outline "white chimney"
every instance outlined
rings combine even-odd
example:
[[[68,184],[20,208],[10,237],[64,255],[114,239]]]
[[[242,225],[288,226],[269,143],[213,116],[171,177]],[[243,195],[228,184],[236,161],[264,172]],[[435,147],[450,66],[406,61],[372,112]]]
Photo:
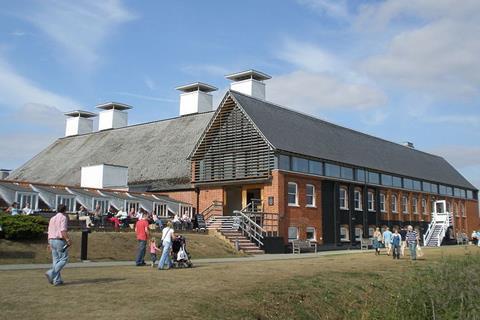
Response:
[[[64,114],[67,116],[66,123],[65,136],[70,136],[84,134],[89,133],[93,131],[93,119],[90,119],[97,116],[95,113],[80,110],[75,110]]]
[[[266,93],[264,80],[272,79],[270,75],[254,70],[247,70],[232,74],[226,76],[226,78],[233,81],[230,86],[231,90],[246,94],[247,95],[264,100],[266,99]]]
[[[128,167],[115,165],[105,164],[101,164],[99,165],[89,166],[85,166],[81,168],[81,187],[90,188],[96,188],[100,189],[104,188],[117,189],[128,189]]]
[[[109,129],[119,128],[124,127],[128,125],[128,114],[125,110],[131,109],[132,107],[128,105],[120,103],[114,102],[109,102],[99,105],[97,105],[96,108],[104,110],[99,112],[99,131]]]
[[[180,116],[189,114],[205,112],[211,111],[213,106],[213,96],[209,93],[217,90],[216,87],[203,83],[199,82],[194,83],[177,87],[176,90],[183,92],[180,96]]]

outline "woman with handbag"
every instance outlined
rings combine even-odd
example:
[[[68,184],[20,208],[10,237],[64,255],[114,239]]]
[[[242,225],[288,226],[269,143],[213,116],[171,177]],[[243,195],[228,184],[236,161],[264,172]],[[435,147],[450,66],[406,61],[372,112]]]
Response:
[[[163,246],[162,255],[159,262],[158,267],[159,270],[168,269],[171,267],[172,263],[170,256],[170,253],[172,245],[172,241],[174,237],[174,233],[172,221],[168,221],[166,226],[162,231],[162,244]],[[165,268],[166,263],[167,267]]]

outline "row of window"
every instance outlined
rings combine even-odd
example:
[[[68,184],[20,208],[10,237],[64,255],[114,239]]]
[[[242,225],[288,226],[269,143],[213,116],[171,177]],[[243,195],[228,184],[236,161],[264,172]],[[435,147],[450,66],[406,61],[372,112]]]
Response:
[[[415,214],[419,214],[419,202],[417,197],[412,197],[410,201],[409,197],[404,195],[401,199],[400,208],[402,213],[409,214],[409,202],[411,201],[412,212]],[[340,209],[345,210],[349,210],[348,201],[348,191],[346,187],[340,187],[339,204]],[[451,202],[447,202],[447,210],[449,213],[452,208],[454,214],[458,216],[465,216],[466,214],[464,204],[461,202],[459,207],[455,202],[452,207]],[[354,209],[359,211],[363,210],[362,203],[362,191],[359,189],[354,189]],[[376,211],[375,200],[375,195],[373,191],[368,191],[367,202],[367,207],[368,211]],[[398,198],[396,194],[392,194],[390,197],[390,209],[392,213],[398,213]],[[380,193],[379,202],[379,208],[382,213],[387,211],[386,203],[388,197],[385,193]],[[427,199],[422,197],[420,201],[420,209],[423,214],[427,214]],[[433,199],[429,208],[433,208]]]
[[[300,239],[299,238],[299,229],[300,228],[291,226],[289,227],[288,228],[288,241]],[[316,229],[313,227],[307,227],[306,230],[306,240],[316,241]]]
[[[470,190],[424,181],[366,170],[362,169],[339,165],[327,162],[316,161],[298,157],[280,154],[277,158],[278,169],[293,171],[349,180],[390,187],[401,188],[416,191],[420,191],[447,196],[453,196],[462,198],[475,199],[474,191]]]
[[[297,183],[292,182],[288,182],[288,198],[287,196],[289,206],[299,206],[298,186]],[[311,184],[306,184],[306,197],[305,199],[306,207],[316,207],[315,186]]]

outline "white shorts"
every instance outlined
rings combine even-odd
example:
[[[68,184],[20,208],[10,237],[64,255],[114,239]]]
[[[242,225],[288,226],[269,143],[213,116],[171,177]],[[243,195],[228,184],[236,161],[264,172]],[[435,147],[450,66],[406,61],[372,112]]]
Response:
[[[390,242],[386,242],[385,244],[385,248],[390,249],[392,246]]]

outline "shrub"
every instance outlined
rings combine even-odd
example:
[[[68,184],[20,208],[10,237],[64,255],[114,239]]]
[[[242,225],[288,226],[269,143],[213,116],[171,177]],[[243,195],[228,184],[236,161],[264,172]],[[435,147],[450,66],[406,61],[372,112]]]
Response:
[[[48,224],[48,220],[42,217],[36,216],[27,216],[21,215],[13,216],[6,214],[0,214],[0,225],[2,230],[1,235],[7,239],[12,240],[25,240],[36,239],[41,238],[46,229],[46,227]]]

